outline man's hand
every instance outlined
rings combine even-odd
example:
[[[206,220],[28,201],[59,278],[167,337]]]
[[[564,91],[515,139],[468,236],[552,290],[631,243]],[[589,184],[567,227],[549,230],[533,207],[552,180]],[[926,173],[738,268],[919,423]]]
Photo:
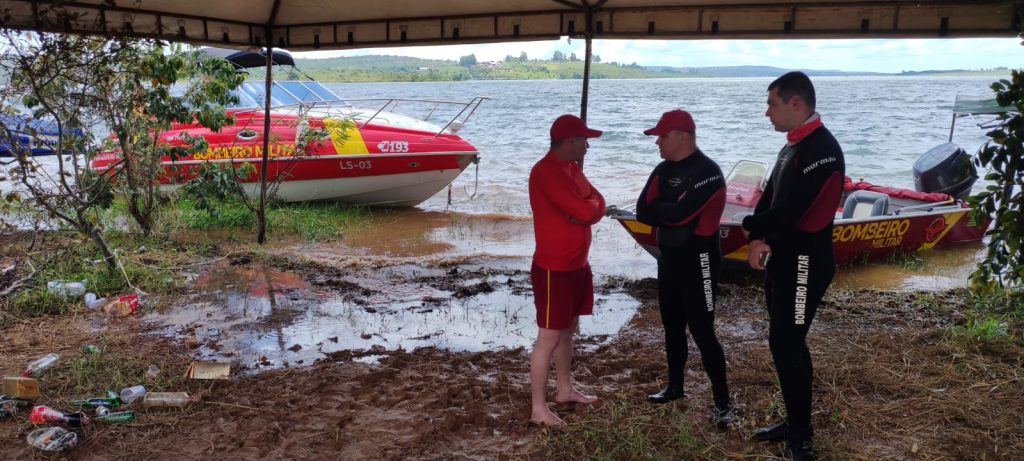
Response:
[[[763,263],[767,261],[767,256],[770,255],[771,249],[769,245],[762,240],[754,240],[748,243],[748,262],[751,268],[758,270],[764,270],[764,265]]]

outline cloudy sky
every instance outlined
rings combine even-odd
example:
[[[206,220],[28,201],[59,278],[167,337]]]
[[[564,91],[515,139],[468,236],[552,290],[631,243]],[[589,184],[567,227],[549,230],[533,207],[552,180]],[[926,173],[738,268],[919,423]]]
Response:
[[[655,40],[594,40],[594,52],[605,62],[635,63],[648,66],[660,65],[682,67],[764,65],[793,69],[892,72],[949,69],[981,69],[997,67],[1024,68],[1024,48],[1018,38],[988,39],[936,39],[760,40],[693,40],[677,41]],[[555,50],[583,57],[584,41],[563,39],[558,41],[516,42],[480,45],[460,45],[421,47],[408,47],[298,53],[298,57],[311,58],[375,54],[408,56],[437,59],[458,60],[460,56],[475,54],[479,62],[501,60],[507,55],[519,56],[524,50],[530,58],[550,58]]]

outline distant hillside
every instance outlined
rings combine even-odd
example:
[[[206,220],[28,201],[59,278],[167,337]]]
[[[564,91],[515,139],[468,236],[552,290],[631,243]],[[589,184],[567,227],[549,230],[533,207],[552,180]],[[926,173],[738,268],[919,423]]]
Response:
[[[646,66],[647,69],[660,72],[667,72],[697,77],[714,77],[718,78],[739,77],[777,77],[791,70],[767,66],[729,66],[707,67],[678,67],[656,66]],[[847,72],[836,70],[802,70],[811,77],[820,76],[871,76],[894,75],[890,74],[868,72]]]
[[[519,58],[509,56],[501,62],[477,62],[474,55],[464,56],[460,61],[424,59],[411,57],[378,55],[321,59],[296,59],[296,66],[302,72],[321,82],[410,82],[433,81],[566,79],[582,79],[584,63],[573,55],[555,60],[529,60],[524,55]],[[598,79],[778,77],[789,70],[770,66],[671,67],[667,66],[641,66],[633,64],[594,62],[591,68],[591,78]],[[847,72],[836,70],[803,70],[810,76],[964,76],[970,75],[1002,77],[1010,75],[1007,67],[982,70],[936,70],[897,73]],[[295,78],[298,74],[289,76]]]
[[[555,79],[580,79],[583,74],[583,61],[574,60],[535,60],[475,63],[425,59],[399,56],[374,56],[345,57],[322,59],[296,59],[296,67],[317,80],[327,82],[361,82],[384,81],[407,82],[428,81]],[[591,79],[664,78],[664,74],[647,70],[641,66],[610,63],[592,63]]]

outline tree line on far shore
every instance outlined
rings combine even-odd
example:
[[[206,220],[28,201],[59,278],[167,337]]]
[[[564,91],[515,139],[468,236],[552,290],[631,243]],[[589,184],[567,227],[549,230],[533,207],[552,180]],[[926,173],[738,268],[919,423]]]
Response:
[[[556,51],[550,60],[530,59],[525,52],[515,57],[510,55],[500,62],[481,62],[472,54],[460,57],[459,61],[427,59],[398,56],[362,56],[321,59],[296,59],[296,67],[320,82],[415,82],[438,81],[489,80],[572,79],[580,79],[583,75],[584,61],[573,53],[567,54]],[[626,64],[601,62],[600,57],[595,55],[591,70],[591,79],[664,78],[694,76],[683,72],[649,70],[635,63]]]

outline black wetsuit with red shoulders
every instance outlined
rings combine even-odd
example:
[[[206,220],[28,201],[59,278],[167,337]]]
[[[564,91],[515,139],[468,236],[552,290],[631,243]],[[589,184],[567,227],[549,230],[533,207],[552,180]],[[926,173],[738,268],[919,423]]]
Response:
[[[719,226],[726,199],[726,186],[720,167],[698,149],[685,159],[678,161],[663,161],[653,171],[638,200],[636,211],[638,220],[655,228],[661,254],[658,263],[659,306],[665,331],[666,354],[668,365],[668,386],[682,390],[685,366],[688,356],[686,332],[687,325],[699,349],[704,367],[711,381],[716,407],[727,408],[730,402],[726,380],[726,365],[724,352],[714,332],[714,319],[721,260]]]
[[[770,319],[769,330],[769,343],[778,374],[787,411],[788,439],[798,443],[810,438],[812,363],[806,340],[807,333],[817,308],[835,273],[835,261],[832,238],[833,221],[842,193],[845,170],[844,156],[838,142],[815,114],[810,121],[788,135],[789,142],[780,152],[768,183],[754,213],[743,220],[743,226],[749,233],[749,240],[764,240],[771,248],[770,258],[765,268],[765,295]]]

